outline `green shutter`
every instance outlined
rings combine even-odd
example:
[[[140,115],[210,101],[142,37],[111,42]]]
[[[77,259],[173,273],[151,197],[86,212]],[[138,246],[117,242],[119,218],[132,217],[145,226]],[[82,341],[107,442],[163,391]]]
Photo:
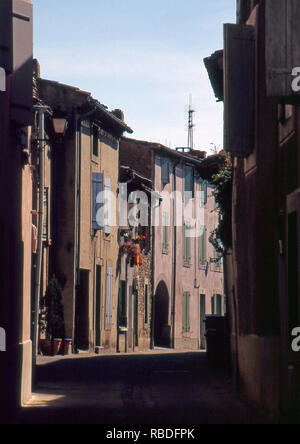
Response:
[[[206,249],[207,239],[207,230],[205,227],[201,227],[201,234],[199,240],[199,261],[200,265],[206,265],[207,259],[207,253]]]
[[[163,184],[168,184],[170,180],[169,179],[169,159],[165,157],[161,157],[161,179]]]
[[[187,236],[187,231],[189,228],[185,222],[184,227],[184,261],[186,264],[190,263],[190,237]]]
[[[190,293],[188,292],[184,292],[183,297],[183,332],[189,332],[190,330]]]
[[[192,197],[194,197],[194,171],[193,167],[187,166],[185,166],[184,169],[184,178],[185,176],[184,191],[186,192],[190,192],[192,193]]]
[[[168,249],[168,220],[169,222],[168,213],[163,212],[163,249],[166,250]]]

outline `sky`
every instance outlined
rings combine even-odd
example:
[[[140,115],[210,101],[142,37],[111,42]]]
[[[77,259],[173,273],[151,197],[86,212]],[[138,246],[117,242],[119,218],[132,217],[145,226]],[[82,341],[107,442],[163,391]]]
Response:
[[[41,77],[72,85],[91,93],[93,97],[111,109],[120,108],[124,111],[126,123],[135,131],[130,137],[137,139],[161,143],[172,148],[187,146],[188,134],[187,128],[189,98],[191,94],[194,113],[194,148],[210,152],[214,145],[220,150],[223,142],[223,104],[216,102],[203,62],[204,57],[211,55],[214,51],[223,48],[223,23],[236,23],[236,0],[50,0],[34,0],[34,53],[41,65]]]

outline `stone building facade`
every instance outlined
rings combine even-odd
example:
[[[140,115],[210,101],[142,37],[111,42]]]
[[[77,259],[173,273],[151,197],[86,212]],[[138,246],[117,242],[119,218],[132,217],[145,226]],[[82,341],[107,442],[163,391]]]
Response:
[[[52,109],[53,115],[47,122],[47,133],[50,140],[53,166],[52,233],[52,244],[49,265],[49,276],[55,275],[63,288],[63,297],[66,337],[72,339],[74,353],[83,350],[93,350],[98,353],[105,351],[115,351],[117,344],[117,314],[119,285],[118,264],[118,220],[109,217],[105,219],[102,209],[104,202],[99,201],[107,191],[110,201],[109,206],[113,211],[114,205],[118,206],[118,185],[119,139],[124,131],[132,131],[124,122],[121,111],[110,112],[104,105],[92,98],[90,94],[73,87],[38,78],[37,80],[40,99]],[[67,124],[65,134],[58,138],[53,129],[53,118],[65,119]]]
[[[31,392],[32,361],[31,322],[31,282],[32,188],[30,138],[30,130],[33,120],[32,81],[32,57],[33,51],[32,28],[32,6],[29,1],[6,1],[0,3],[0,66],[5,77],[0,93],[0,150],[1,154],[0,171],[0,229],[2,237],[0,251],[0,326],[5,332],[5,351],[0,351],[0,379],[2,383],[0,395],[0,422],[5,421],[12,411],[28,400]]]
[[[228,262],[227,291],[230,308],[232,364],[237,385],[253,400],[268,411],[272,416],[299,420],[299,392],[300,356],[292,350],[293,330],[300,323],[299,256],[300,248],[299,235],[299,94],[292,90],[292,69],[300,64],[300,51],[298,25],[300,14],[298,2],[259,0],[239,1],[237,9],[237,23],[224,26],[224,54],[218,53],[219,58],[223,56],[224,78],[223,92],[220,98],[220,63],[217,67],[212,60],[210,75],[216,95],[221,101],[224,97],[225,117],[225,148],[232,156],[234,166],[233,197],[233,250]]]
[[[126,138],[122,138],[120,146],[120,157],[122,165],[128,165],[153,182],[153,189],[157,196],[152,221],[154,225],[153,236],[153,271],[152,340],[154,345],[184,349],[184,348],[197,350],[205,347],[204,319],[206,315],[214,313],[224,316],[225,308],[222,265],[216,265],[214,249],[209,242],[209,235],[215,229],[218,222],[217,212],[212,211],[215,207],[212,189],[201,177],[199,169],[206,154],[198,151],[186,153],[173,150],[158,144]],[[203,236],[189,237],[186,232],[185,218],[182,211],[175,219],[175,204],[183,209],[185,205],[184,191],[190,191],[192,195],[190,199],[191,208],[190,219],[198,220],[197,201],[201,207]],[[168,200],[168,194],[180,192],[179,202],[175,199]],[[196,200],[202,195],[202,202]]]
[[[129,223],[125,226],[120,226],[120,281],[119,304],[118,339],[118,352],[150,350],[151,345],[152,321],[152,301],[153,297],[152,284],[153,257],[152,253],[153,249],[153,230],[151,226],[151,214],[148,214],[148,222],[147,226],[134,226]],[[144,193],[147,198],[151,199],[152,183],[150,180],[143,177],[131,168],[120,164],[120,183],[126,184],[127,190],[125,197],[127,198],[128,206],[128,215],[134,207],[135,202],[139,197],[135,193]]]

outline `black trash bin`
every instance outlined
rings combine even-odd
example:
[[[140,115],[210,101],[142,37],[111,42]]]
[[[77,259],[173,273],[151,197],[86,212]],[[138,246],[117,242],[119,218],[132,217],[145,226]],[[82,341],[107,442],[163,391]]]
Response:
[[[226,344],[226,318],[224,317],[214,315],[210,315],[206,317],[205,321],[206,327],[207,357],[209,365],[215,368],[225,368]]]

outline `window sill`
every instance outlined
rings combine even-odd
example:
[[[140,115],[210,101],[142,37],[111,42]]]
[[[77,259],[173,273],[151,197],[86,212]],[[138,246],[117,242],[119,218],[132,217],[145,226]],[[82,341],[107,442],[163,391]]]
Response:
[[[169,255],[169,250],[163,249],[162,252],[163,255]]]

